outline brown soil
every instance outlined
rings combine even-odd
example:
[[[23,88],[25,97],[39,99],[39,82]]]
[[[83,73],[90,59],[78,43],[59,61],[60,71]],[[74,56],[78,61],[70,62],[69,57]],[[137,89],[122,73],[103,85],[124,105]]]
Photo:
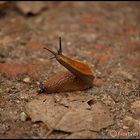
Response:
[[[29,118],[25,121],[21,121],[20,114],[25,111],[25,105],[30,101],[37,96],[38,84],[49,76],[52,75],[60,70],[66,70],[55,59],[51,60],[45,59],[51,56],[51,54],[43,49],[43,47],[47,47],[53,50],[58,50],[58,37],[61,36],[62,40],[63,53],[69,57],[87,63],[96,74],[99,79],[96,83],[97,86],[87,90],[78,92],[58,93],[62,96],[70,96],[78,94],[80,95],[84,95],[88,94],[94,96],[99,101],[105,103],[113,114],[115,123],[113,125],[101,130],[98,133],[101,138],[110,138],[109,132],[112,130],[118,131],[125,128],[122,121],[127,114],[131,113],[130,104],[139,99],[140,99],[140,19],[140,2],[50,2],[46,3],[47,7],[41,11],[36,15],[24,15],[20,11],[13,7],[0,10],[1,14],[0,19],[0,95],[0,138],[42,138],[48,131],[47,126],[41,122],[34,123]],[[62,132],[53,131],[50,135],[54,138],[64,138],[66,134]],[[126,137],[130,138],[134,137],[133,134]],[[30,80],[26,82],[24,78],[29,78]],[[140,133],[136,137],[140,139]],[[132,132],[129,127],[127,131]],[[57,95],[57,92],[51,96]]]

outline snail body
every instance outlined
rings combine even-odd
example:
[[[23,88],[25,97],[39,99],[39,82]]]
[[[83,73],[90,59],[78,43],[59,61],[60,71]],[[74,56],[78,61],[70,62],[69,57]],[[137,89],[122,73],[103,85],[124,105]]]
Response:
[[[87,65],[76,60],[74,60],[63,55],[62,53],[61,42],[61,37],[60,40],[60,47],[57,53],[54,52],[54,51],[47,49],[49,48],[43,48],[45,49],[52,53],[54,56],[51,58],[57,58],[55,59],[69,71],[63,71],[59,72],[56,74],[50,77],[42,83],[40,85],[40,92],[51,93],[61,92],[74,91],[87,89],[93,86],[93,81],[95,78],[95,73],[93,73]]]

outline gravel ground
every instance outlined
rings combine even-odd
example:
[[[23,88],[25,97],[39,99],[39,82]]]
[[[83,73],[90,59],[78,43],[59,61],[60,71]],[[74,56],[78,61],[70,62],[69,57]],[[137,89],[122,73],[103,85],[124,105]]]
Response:
[[[51,54],[43,50],[43,47],[47,47],[53,50],[58,50],[58,37],[61,36],[62,40],[63,53],[69,57],[87,63],[90,67],[97,75],[99,85],[87,90],[71,92],[53,93],[49,96],[60,98],[79,96],[90,96],[97,102],[101,102],[107,106],[107,107],[113,115],[114,123],[92,134],[86,131],[86,135],[76,134],[69,135],[71,134],[61,131],[53,131],[49,134],[48,138],[77,138],[79,135],[83,138],[97,138],[96,133],[99,138],[140,138],[140,71],[140,2],[82,2],[46,2],[46,7],[42,11],[38,11],[38,14],[24,13],[21,8],[18,9],[13,7],[5,9],[4,10],[0,8],[0,62],[0,138],[44,138],[49,131],[49,129],[47,125],[41,121],[33,122],[26,112],[25,106],[36,98],[42,95],[37,95],[38,83],[46,79],[60,70],[64,70],[66,69],[55,60],[51,60],[45,59],[51,56]]]

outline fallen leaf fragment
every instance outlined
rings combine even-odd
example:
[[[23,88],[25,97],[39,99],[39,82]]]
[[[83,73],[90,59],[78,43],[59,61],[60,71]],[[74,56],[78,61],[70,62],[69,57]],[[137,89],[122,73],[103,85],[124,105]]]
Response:
[[[95,103],[92,110],[81,109],[77,110],[72,109],[68,111],[65,115],[59,122],[56,126],[55,129],[67,132],[76,132],[84,130],[100,131],[100,129],[105,128],[110,125],[113,124],[113,118],[110,113],[107,107],[106,107],[102,104],[97,102],[96,105]]]
[[[66,132],[71,132],[73,133],[81,131],[99,131],[103,128],[105,128],[113,124],[114,123],[113,116],[110,112],[107,106],[100,102],[94,103],[91,106],[86,102],[90,100],[84,101],[84,102],[77,99],[78,98],[71,100],[67,99],[67,97],[63,97],[63,99],[57,102],[55,98],[50,95],[46,95],[48,96],[42,96],[35,99],[28,103],[27,102],[26,108],[26,112],[33,122],[40,121],[44,122],[47,125],[52,129],[54,130],[58,130]]]
[[[33,122],[41,121],[48,125],[49,127],[54,128],[55,128],[56,125],[60,120],[63,116],[67,110],[67,108],[63,106],[57,106],[55,105],[55,101],[53,97],[49,96],[49,97],[44,96],[40,97],[42,98],[36,99],[30,102],[26,105],[26,109],[27,113],[31,118]]]

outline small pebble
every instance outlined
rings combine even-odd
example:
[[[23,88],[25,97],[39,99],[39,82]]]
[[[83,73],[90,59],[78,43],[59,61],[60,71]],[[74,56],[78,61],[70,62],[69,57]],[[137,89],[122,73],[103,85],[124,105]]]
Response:
[[[129,129],[129,127],[127,126],[123,126],[123,129]]]
[[[20,120],[23,122],[25,122],[26,121],[28,117],[26,113],[25,112],[21,112],[20,116]]]
[[[18,100],[15,102],[19,103],[21,101]]]
[[[23,82],[27,83],[31,83],[31,78],[29,77],[27,77],[23,79]]]
[[[133,80],[133,76],[129,73],[125,71],[120,71],[120,73],[123,78],[128,81],[132,81]]]
[[[67,42],[67,44],[69,47],[72,43],[71,42]]]

